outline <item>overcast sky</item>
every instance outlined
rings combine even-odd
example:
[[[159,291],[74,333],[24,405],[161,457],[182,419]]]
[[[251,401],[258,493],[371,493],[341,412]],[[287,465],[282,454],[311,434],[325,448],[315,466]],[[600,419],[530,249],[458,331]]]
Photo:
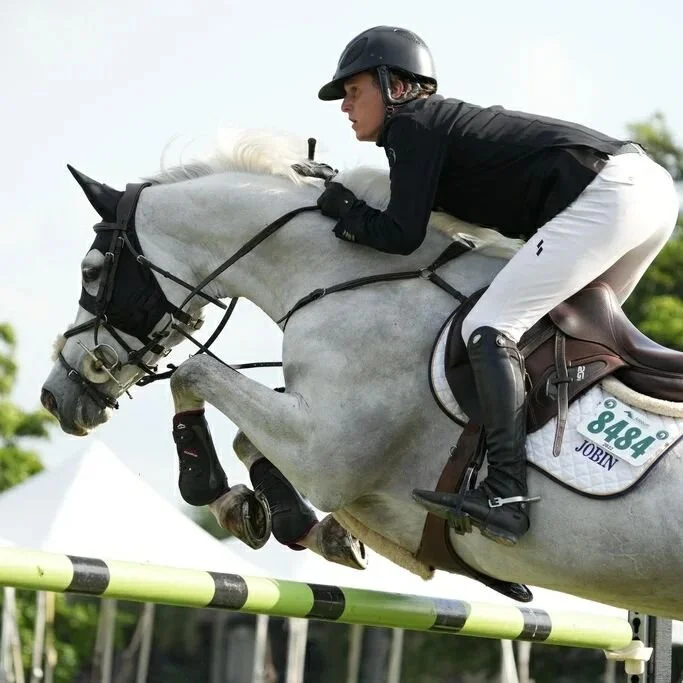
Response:
[[[90,244],[95,215],[65,168],[67,161],[97,179],[119,188],[158,168],[161,151],[173,139],[169,159],[177,161],[185,144],[209,145],[220,127],[266,127],[318,138],[328,161],[339,168],[361,163],[385,164],[381,149],[356,142],[338,104],[317,101],[316,91],[333,73],[340,51],[354,35],[375,24],[394,24],[415,30],[431,47],[437,64],[441,93],[484,105],[496,104],[572,120],[623,137],[626,123],[644,119],[657,109],[664,112],[674,132],[683,140],[683,104],[680,57],[683,4],[680,0],[490,0],[486,2],[382,0],[263,2],[119,0],[115,3],[79,0],[3,0],[0,4],[0,121],[2,133],[0,263],[0,321],[10,322],[18,332],[20,373],[15,399],[28,410],[37,407],[40,388],[51,367],[50,350],[53,339],[74,318],[80,289],[78,264]],[[124,398],[114,419],[96,433],[135,471],[163,495],[178,501],[173,478],[175,451],[170,435],[172,404],[167,383],[136,391],[133,403]],[[245,303],[216,349],[232,362],[279,359],[281,336],[275,325]],[[209,414],[216,445],[234,482],[247,475],[234,461],[229,446],[236,428],[216,413]],[[55,432],[50,443],[39,446],[48,466],[84,449],[91,437],[79,439]],[[251,373],[273,387],[280,383],[277,371]],[[175,359],[186,357],[192,350],[186,346]]]

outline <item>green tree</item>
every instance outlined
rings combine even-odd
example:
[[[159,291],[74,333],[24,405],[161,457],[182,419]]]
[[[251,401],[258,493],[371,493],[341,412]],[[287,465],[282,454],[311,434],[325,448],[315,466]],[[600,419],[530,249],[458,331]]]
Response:
[[[654,340],[666,346],[683,350],[683,259],[683,220],[679,214],[678,226],[673,236],[652,264],[639,284],[624,305],[624,310],[635,325]],[[630,124],[628,128],[630,137],[642,144],[656,161],[669,170],[676,182],[683,182],[683,146],[675,141],[662,113],[656,112],[647,121]]]
[[[16,338],[12,327],[6,323],[0,323],[0,492],[20,483],[44,468],[36,450],[24,447],[27,439],[46,439],[49,435],[49,426],[55,422],[54,418],[42,408],[32,411],[26,411],[11,400],[12,392],[16,381],[18,369],[15,357],[16,347]],[[93,649],[95,629],[97,620],[97,604],[92,601],[88,604],[57,595],[55,625],[56,640],[55,645],[58,658],[55,680],[59,683],[72,683],[76,674],[90,658]],[[36,608],[35,593],[31,591],[17,591],[17,609],[23,660],[27,671],[29,670]]]
[[[670,129],[662,112],[656,111],[647,121],[635,122],[627,125],[627,129],[631,138],[641,144],[655,160],[670,172],[675,181],[683,181],[683,149],[676,141],[674,135]]]
[[[48,436],[47,425],[54,420],[45,410],[41,409],[29,413],[13,403],[10,398],[17,374],[17,365],[15,359],[16,338],[9,324],[0,324],[0,492],[15,485],[43,469],[36,451],[24,449],[19,442],[27,438],[44,438]]]

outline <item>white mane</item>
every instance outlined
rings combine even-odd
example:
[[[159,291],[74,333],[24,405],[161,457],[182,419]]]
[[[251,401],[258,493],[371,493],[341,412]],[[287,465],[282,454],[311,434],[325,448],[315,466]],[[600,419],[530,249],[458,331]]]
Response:
[[[215,150],[207,156],[169,167],[165,163],[165,157],[168,147],[162,153],[161,170],[156,174],[143,178],[147,181],[160,184],[168,184],[228,171],[235,171],[267,175],[275,175],[287,178],[297,185],[321,183],[318,179],[304,177],[295,172],[291,166],[306,159],[307,151],[307,140],[295,136],[278,134],[270,131],[256,130],[227,130],[219,131]]]
[[[307,140],[296,136],[280,134],[269,131],[247,129],[238,131],[228,130],[219,132],[215,151],[206,157],[167,167],[162,154],[161,171],[142,180],[163,184],[178,182],[225,171],[239,171],[257,174],[275,175],[287,178],[296,185],[323,185],[320,180],[301,176],[291,168],[293,164],[305,161],[307,153]],[[466,223],[442,212],[432,212],[429,226],[455,239],[459,236],[466,237],[475,242],[482,252],[495,257],[511,258],[521,245],[521,241],[506,238],[493,230]],[[338,179],[373,208],[385,209],[389,202],[389,174],[385,171],[370,167],[358,167],[339,172]]]

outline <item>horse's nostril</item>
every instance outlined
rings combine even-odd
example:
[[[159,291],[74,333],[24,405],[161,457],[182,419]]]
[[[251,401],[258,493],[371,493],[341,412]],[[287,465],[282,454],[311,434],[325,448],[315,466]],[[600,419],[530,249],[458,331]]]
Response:
[[[57,411],[57,404],[56,400],[52,394],[47,389],[43,388],[41,392],[40,400],[42,405],[52,414],[56,417]]]

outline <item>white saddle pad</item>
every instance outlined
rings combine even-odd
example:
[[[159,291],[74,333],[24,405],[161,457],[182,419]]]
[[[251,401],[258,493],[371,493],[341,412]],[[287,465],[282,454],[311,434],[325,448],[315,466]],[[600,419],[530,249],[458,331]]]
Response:
[[[638,482],[678,440],[683,432],[683,404],[662,401],[638,394],[613,378],[607,378],[570,404],[561,453],[555,458],[552,453],[557,420],[553,419],[527,438],[527,459],[544,473],[580,493],[598,497],[612,496],[626,491]],[[451,417],[462,424],[468,422],[467,416],[458,405],[445,377],[444,361],[450,323],[445,325],[435,345],[430,366],[430,381],[437,403]]]

